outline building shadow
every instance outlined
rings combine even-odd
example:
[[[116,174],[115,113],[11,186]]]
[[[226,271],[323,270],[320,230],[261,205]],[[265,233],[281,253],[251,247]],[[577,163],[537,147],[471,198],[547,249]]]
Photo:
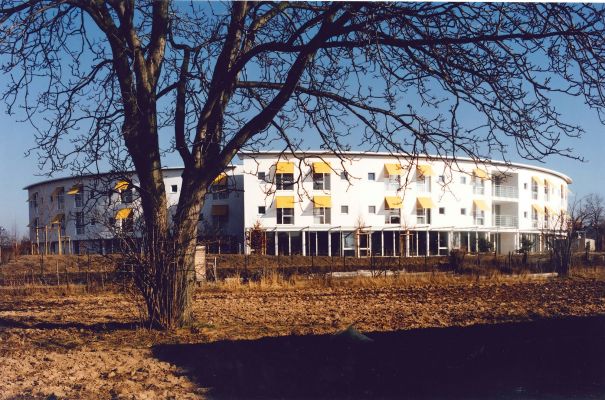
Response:
[[[209,388],[213,398],[423,398],[498,398],[502,399],[567,398],[602,398],[605,394],[605,316],[594,317],[541,320],[531,322],[372,333],[364,337],[351,329],[337,335],[275,337],[246,341],[225,341],[195,344],[169,344],[154,346],[153,353],[159,359],[174,364],[199,385]]]

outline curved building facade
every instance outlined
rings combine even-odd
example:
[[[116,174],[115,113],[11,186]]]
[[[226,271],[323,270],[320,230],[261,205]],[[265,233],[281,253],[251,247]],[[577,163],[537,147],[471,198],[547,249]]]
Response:
[[[559,225],[567,210],[569,176],[541,167],[492,161],[478,165],[469,159],[446,160],[425,155],[414,160],[385,153],[350,152],[337,156],[328,152],[308,152],[289,155],[279,152],[239,153],[241,163],[230,167],[215,180],[200,216],[200,239],[219,244],[210,251],[341,256],[407,256],[446,255],[450,249],[459,248],[473,252],[490,248],[500,253],[516,252],[524,238],[532,241],[534,251],[544,251],[543,233]],[[48,180],[27,187],[30,213],[30,238],[38,251],[53,253],[116,252],[116,238],[127,231],[136,236],[136,221],[139,214],[136,174],[118,176],[106,174]],[[164,173],[168,207],[175,207],[180,193],[182,168],[166,168]]]

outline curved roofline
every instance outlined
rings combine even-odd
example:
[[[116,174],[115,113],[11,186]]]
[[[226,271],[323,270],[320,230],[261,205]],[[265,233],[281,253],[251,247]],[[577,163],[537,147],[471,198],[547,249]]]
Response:
[[[485,161],[494,165],[510,167],[523,168],[551,174],[559,177],[566,181],[567,184],[572,184],[573,180],[568,176],[560,172],[550,169],[532,165],[514,162],[508,162],[500,160],[489,159]],[[400,157],[409,158],[409,155],[401,153],[377,152],[351,151],[344,151],[340,153],[346,156],[369,156],[392,157]],[[447,160],[466,161],[476,163],[476,161],[469,157],[447,157],[425,154],[421,154],[416,157],[429,160]],[[266,155],[291,154],[283,151],[273,150],[258,152],[239,152],[237,156],[244,157],[251,155]],[[307,156],[320,155],[334,155],[334,153],[330,151],[312,151],[302,151],[295,153]]]

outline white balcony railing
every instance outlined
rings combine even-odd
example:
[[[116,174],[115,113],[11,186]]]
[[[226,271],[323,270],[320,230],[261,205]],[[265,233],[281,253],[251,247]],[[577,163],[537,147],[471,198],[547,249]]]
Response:
[[[511,198],[518,199],[518,188],[514,186],[499,185],[495,185],[493,186],[492,187],[492,196],[496,197]]]
[[[494,226],[503,227],[517,228],[518,226],[518,217],[513,215],[494,215]]]
[[[474,185],[473,188],[473,192],[474,194],[483,195],[485,190],[484,186],[478,185]]]

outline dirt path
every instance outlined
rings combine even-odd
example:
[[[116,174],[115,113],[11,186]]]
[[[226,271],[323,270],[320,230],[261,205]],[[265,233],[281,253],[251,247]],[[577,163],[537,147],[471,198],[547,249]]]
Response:
[[[136,326],[138,319],[136,309],[125,295],[107,292],[94,294],[49,292],[32,295],[15,295],[14,291],[0,290],[0,398],[45,398],[52,394],[60,398],[196,398],[207,396],[208,390],[192,381],[184,369],[155,358],[151,350],[153,345],[181,343],[205,343],[229,339],[250,339],[290,335],[311,335],[335,333],[351,325],[364,332],[385,332],[418,328],[456,326],[533,320],[553,317],[605,315],[605,278],[584,276],[565,280],[526,281],[450,279],[438,282],[409,283],[392,280],[339,283],[337,287],[303,287],[268,289],[226,288],[210,288],[198,291],[195,303],[196,323],[190,328],[170,333],[152,332]]]

